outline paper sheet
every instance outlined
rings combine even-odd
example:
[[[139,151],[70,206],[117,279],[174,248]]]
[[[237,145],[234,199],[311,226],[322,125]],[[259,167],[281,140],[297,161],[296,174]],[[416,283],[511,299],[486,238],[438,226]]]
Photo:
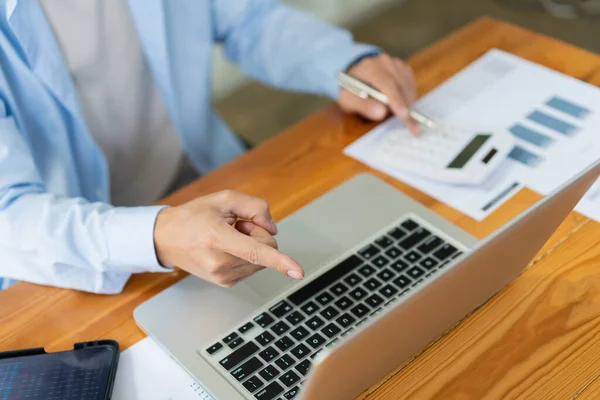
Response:
[[[523,186],[527,186],[545,196],[600,157],[600,90],[593,86],[498,50],[491,50],[473,63],[426,96],[415,105],[417,109],[442,124],[487,127],[490,131],[511,133],[517,141],[517,145],[509,157],[483,185],[476,186],[444,184],[427,180],[384,165],[370,154],[388,130],[402,123],[397,119],[390,119],[344,149],[344,153],[411,185],[477,220],[482,220],[517,192]],[[575,208],[590,218],[600,221],[600,188],[597,184]]]
[[[203,387],[192,378],[149,337],[147,337],[121,353],[112,398],[114,400],[214,400]]]

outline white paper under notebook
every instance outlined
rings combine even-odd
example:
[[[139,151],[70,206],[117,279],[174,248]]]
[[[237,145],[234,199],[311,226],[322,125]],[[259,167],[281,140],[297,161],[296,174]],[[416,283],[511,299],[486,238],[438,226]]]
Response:
[[[517,192],[524,185],[545,196],[600,157],[600,90],[594,86],[494,48],[421,99],[414,108],[441,125],[485,127],[489,132],[511,134],[516,144],[499,167],[479,185],[463,185],[439,183],[392,167],[380,159],[376,151],[390,131],[403,128],[403,124],[396,118],[386,121],[348,146],[343,153],[405,182],[477,220],[482,220]],[[600,222],[600,184],[596,184],[579,203],[576,210]]]
[[[203,387],[192,378],[149,337],[147,337],[121,353],[112,397],[113,400],[214,400]]]

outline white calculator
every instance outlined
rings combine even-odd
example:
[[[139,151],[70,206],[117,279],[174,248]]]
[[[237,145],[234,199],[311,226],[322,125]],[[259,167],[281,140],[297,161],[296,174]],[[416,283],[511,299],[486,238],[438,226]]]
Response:
[[[513,137],[508,132],[495,134],[479,129],[468,129],[438,124],[433,128],[426,129],[418,136],[412,135],[408,129],[404,127],[390,130],[373,150],[373,155],[377,160],[393,168],[411,173],[435,181],[454,184],[480,184],[490,175],[507,156],[513,148],[515,143]]]

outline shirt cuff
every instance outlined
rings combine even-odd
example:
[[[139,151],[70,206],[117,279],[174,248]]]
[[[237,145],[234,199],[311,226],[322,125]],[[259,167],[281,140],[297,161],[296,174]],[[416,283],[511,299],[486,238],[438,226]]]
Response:
[[[154,227],[158,213],[166,206],[149,206],[147,207],[130,207],[114,208],[106,220],[104,228],[109,258],[108,262],[112,267],[111,271],[132,272],[171,272],[172,268],[163,267],[157,259],[154,241]]]

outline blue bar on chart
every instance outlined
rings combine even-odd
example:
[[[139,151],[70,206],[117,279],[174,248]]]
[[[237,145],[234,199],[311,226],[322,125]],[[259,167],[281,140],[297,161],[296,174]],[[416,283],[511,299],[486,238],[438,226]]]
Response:
[[[579,119],[582,119],[586,117],[590,114],[590,110],[559,97],[555,96],[546,102],[546,105],[554,109],[562,112]]]
[[[567,122],[552,116],[548,114],[541,111],[536,110],[527,117],[528,119],[564,135],[568,136],[572,136],[578,129],[577,127]]]
[[[510,128],[511,133],[516,137],[528,142],[534,145],[542,148],[546,148],[552,144],[554,140],[550,137],[546,135],[542,134],[520,124],[518,124]]]
[[[511,159],[530,167],[535,167],[540,164],[543,160],[541,157],[519,146],[515,146],[511,151],[507,157]]]

